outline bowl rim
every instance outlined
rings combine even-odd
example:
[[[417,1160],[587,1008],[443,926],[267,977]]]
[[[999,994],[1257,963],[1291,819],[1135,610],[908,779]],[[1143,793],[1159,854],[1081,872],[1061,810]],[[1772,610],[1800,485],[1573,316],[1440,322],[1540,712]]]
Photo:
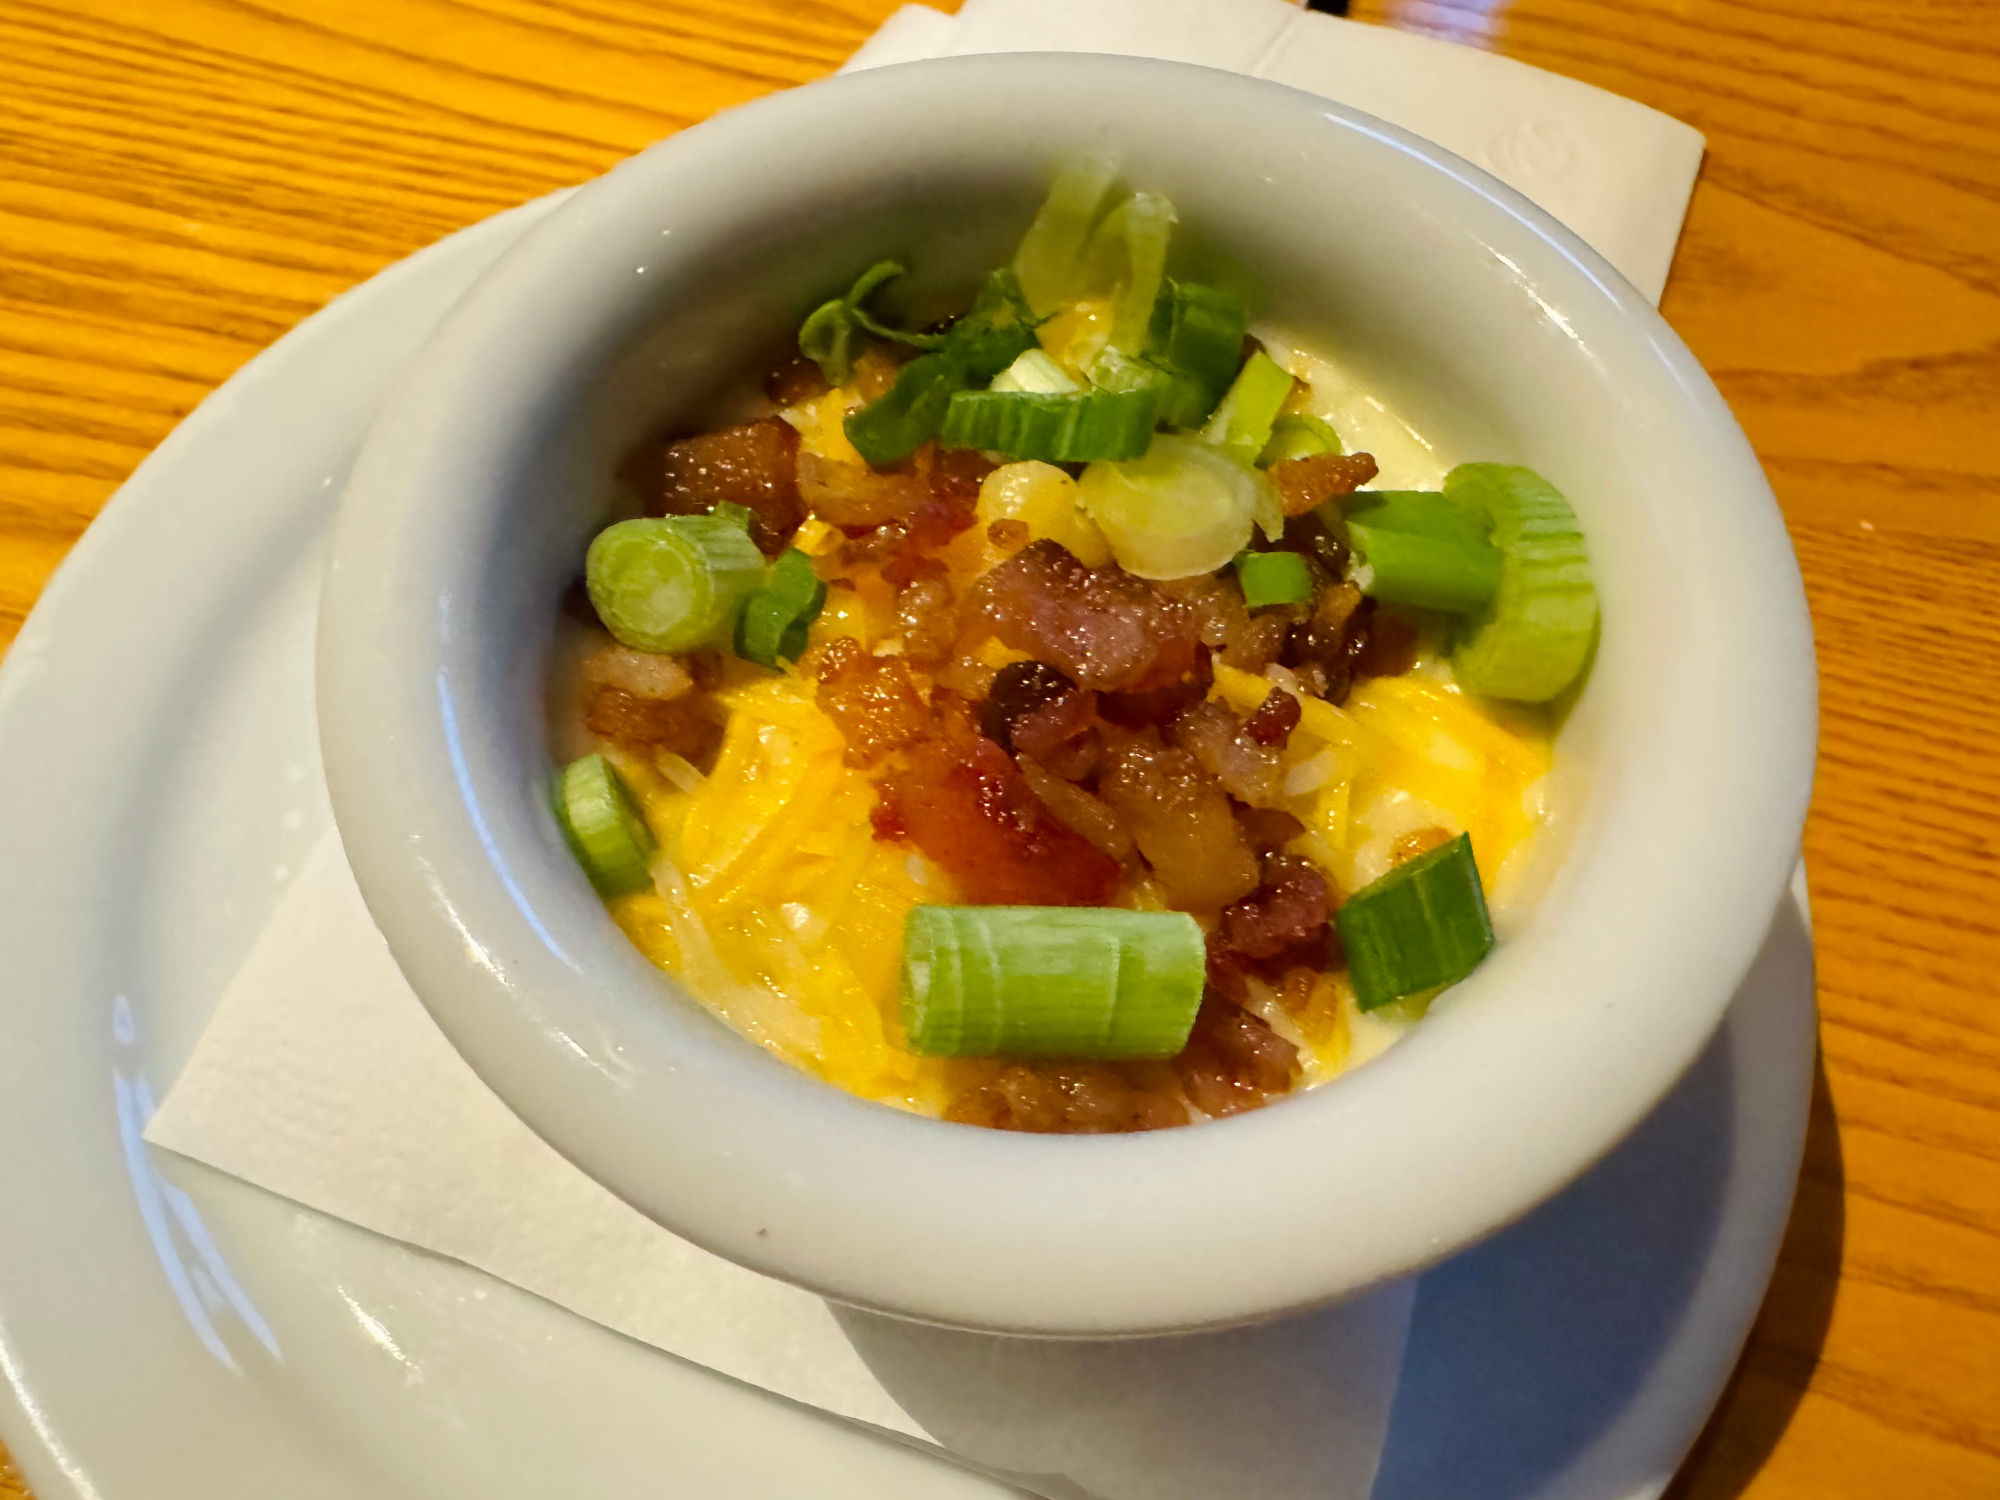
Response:
[[[924,61],[842,77],[754,102],[670,138],[580,189],[505,254],[445,318],[371,432],[341,505],[322,601],[317,656],[322,747],[339,830],[365,900],[413,989],[486,1085],[574,1164],[667,1228],[736,1262],[856,1305],[957,1327],[1093,1337],[1219,1326],[1293,1310],[1422,1268],[1509,1223],[1575,1179],[1637,1124],[1700,1052],[1752,958],[1796,860],[1816,745],[1816,675],[1798,568],[1759,464],[1708,377],[1650,304],[1596,253],[1527,200],[1451,153],[1367,115],[1285,86],[1178,63],[1073,53]],[[1732,842],[1730,890],[1691,892],[1676,917],[1706,943],[1680,975],[1689,998],[1674,1016],[1647,975],[1607,977],[1605,1014],[1583,1016],[1550,1057],[1579,1081],[1567,1109],[1510,1112],[1507,1091],[1473,1089],[1453,1102],[1481,1127],[1466,1160],[1428,1160],[1438,1129],[1396,1098],[1415,1051],[1408,1043],[1339,1082],[1263,1111],[1149,1137],[1027,1137],[927,1120],[855,1098],[789,1068],[713,1021],[658,1001],[662,979],[598,908],[600,934],[554,933],[516,877],[543,855],[497,844],[481,808],[520,789],[486,784],[465,746],[443,643],[453,631],[449,564],[434,543],[476,505],[452,504],[412,546],[413,503],[451,483],[477,490],[478,425],[461,396],[506,367],[508,312],[551,287],[645,201],[655,214],[695,177],[805,131],[831,141],[859,111],[921,119],[944,98],[1003,93],[1032,77],[1166,103],[1189,90],[1277,129],[1335,129],[1358,151],[1392,150],[1453,181],[1465,212],[1625,333],[1657,364],[1731,499],[1720,515],[1741,557],[1720,595],[1765,620],[1768,649],[1714,662],[1717,695],[1757,749],[1717,780],[1713,822]],[[1259,1163],[1371,1117],[1391,1127],[1353,1178],[1322,1177],[1280,1202]],[[1179,1227],[1142,1185],[1168,1181],[1255,1198],[1239,1226]],[[1629,1047],[1585,1078],[1617,1018],[1644,1004],[1656,1030],[1645,1056]],[[1540,948],[1533,931],[1465,988],[1532,981]],[[1455,1195],[1455,1212],[1401,1210],[1416,1172],[1430,1201]],[[1255,1274],[1227,1277],[1232,1255],[1248,1256]],[[1277,1244],[1314,1247],[1286,1259]]]

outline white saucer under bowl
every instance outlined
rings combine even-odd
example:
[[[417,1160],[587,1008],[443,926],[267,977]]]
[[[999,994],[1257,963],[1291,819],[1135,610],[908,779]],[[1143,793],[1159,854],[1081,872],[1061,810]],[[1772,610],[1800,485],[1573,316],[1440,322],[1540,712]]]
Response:
[[[352,292],[243,369],[144,464],[59,572],[0,671],[0,1198],[0,1433],[41,1500],[130,1500],[660,1493],[689,1497],[974,1497],[1009,1493],[990,1481],[662,1355],[480,1274],[327,1218],[141,1143],[138,1133],[298,862],[329,824],[312,719],[313,618],[325,533],[346,467],[393,374],[460,290],[547,205],[530,205],[454,237]],[[1799,1163],[1814,1050],[1811,953],[1801,905],[1787,905],[1715,1042],[1653,1118],[1593,1173],[1524,1222],[1424,1278],[1376,1500],[1643,1500],[1663,1488],[1727,1378],[1771,1271]]]

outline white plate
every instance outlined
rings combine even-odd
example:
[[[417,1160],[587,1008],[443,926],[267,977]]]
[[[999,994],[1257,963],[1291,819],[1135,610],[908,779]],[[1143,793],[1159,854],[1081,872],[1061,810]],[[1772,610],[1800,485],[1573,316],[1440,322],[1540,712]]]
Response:
[[[58,573],[0,672],[0,1433],[42,1500],[584,1495],[948,1497],[1007,1493],[952,1466],[671,1359],[470,1270],[331,1220],[139,1143],[138,1132],[295,865],[328,823],[310,707],[312,622],[322,544],[345,467],[399,365],[457,294],[547,203],[491,219],[380,276],[300,327],[217,392],[142,466]],[[1377,1500],[1440,1495],[1531,1500],[1637,1500],[1657,1494],[1692,1440],[1731,1368],[1774,1263],[1802,1147],[1814,1046],[1811,959],[1801,895],[1785,909],[1714,1046],[1634,1139],[1551,1206],[1424,1279]]]

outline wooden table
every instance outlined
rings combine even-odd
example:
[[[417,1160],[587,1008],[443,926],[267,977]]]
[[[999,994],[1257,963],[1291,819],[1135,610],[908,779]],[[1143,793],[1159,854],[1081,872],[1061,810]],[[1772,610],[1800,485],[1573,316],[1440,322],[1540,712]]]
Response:
[[[1651,103],[1701,128],[1711,148],[1663,307],[1734,405],[1776,484],[1803,566],[1819,633],[1824,696],[1821,777],[1807,844],[1820,946],[1823,1061],[1802,1186],[1775,1282],[1740,1369],[1676,1490],[1685,1500],[2000,1497],[2000,663],[2000,6],[1969,0],[1359,0],[1357,16],[1496,49]],[[240,363],[334,295],[422,245],[511,204],[585,177],[711,111],[827,72],[893,7],[890,0],[413,0],[0,0],[0,648],[10,641],[49,573],[135,463]],[[0,1500],[21,1494],[0,1456]]]

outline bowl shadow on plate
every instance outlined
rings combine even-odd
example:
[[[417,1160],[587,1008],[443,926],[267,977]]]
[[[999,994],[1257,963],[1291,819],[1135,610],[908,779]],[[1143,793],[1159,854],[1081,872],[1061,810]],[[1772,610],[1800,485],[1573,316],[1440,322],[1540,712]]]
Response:
[[[1607,1474],[1598,1444],[1629,1412],[1681,1324],[1721,1229],[1746,1065],[1726,1026],[1663,1103],[1618,1149],[1552,1203],[1422,1278],[1373,1500],[1542,1500],[1550,1495],[1611,1496],[1658,1484],[1659,1473]],[[1411,1291],[1409,1283],[1247,1330],[1117,1342],[1042,1341],[937,1329],[837,1306],[834,1312],[859,1355],[903,1408],[955,1454],[1062,1500],[1101,1496],[1172,1500],[1228,1494],[1235,1500],[1352,1500],[1371,1494],[1367,1473],[1388,1392],[1356,1389],[1341,1371],[1383,1369],[1382,1339],[1392,1342]],[[1757,974],[1810,974],[1810,937],[1787,901],[1758,960]],[[1796,1396],[1752,1437],[1750,1471],[1782,1427]]]
[[[1771,1284],[1742,1356],[1721,1399],[1664,1500],[1732,1500],[1747,1489],[1777,1445],[1803,1398],[1819,1359],[1832,1317],[1844,1246],[1844,1163],[1839,1127],[1827,1083],[1823,1055],[1816,1060],[1812,1103],[1799,1188]]]

